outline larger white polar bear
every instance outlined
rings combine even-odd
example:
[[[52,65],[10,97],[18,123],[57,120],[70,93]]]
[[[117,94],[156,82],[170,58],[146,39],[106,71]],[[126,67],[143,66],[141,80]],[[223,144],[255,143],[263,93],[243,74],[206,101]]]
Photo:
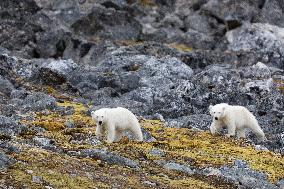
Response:
[[[214,134],[224,127],[227,127],[228,131],[227,137],[234,136],[235,136],[236,132],[238,133],[238,137],[243,138],[245,138],[245,130],[246,128],[250,128],[261,140],[265,140],[265,135],[263,131],[260,127],[256,119],[252,113],[244,107],[242,106],[235,106],[229,105],[225,103],[220,103],[222,104],[213,105],[215,106],[210,105],[209,108],[210,113],[213,118],[213,121],[210,127],[210,130],[212,134]]]
[[[136,117],[132,112],[127,109],[120,107],[116,107],[118,108],[104,108],[94,111],[91,112],[91,116],[96,122],[97,127],[96,128],[96,136],[101,137],[102,137],[104,132],[106,132],[107,138],[107,142],[110,143],[119,141],[123,135],[125,131],[130,131],[137,141],[143,141],[143,136],[140,125]]]

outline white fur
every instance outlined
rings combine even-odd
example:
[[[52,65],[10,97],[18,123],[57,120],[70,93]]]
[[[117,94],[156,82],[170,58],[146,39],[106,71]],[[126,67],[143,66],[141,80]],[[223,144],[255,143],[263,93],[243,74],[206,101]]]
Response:
[[[258,123],[254,115],[248,110],[245,107],[241,106],[235,106],[229,105],[225,103],[221,103],[214,106],[210,105],[209,108],[210,113],[213,118],[213,121],[210,127],[210,130],[212,134],[214,134],[224,127],[227,127],[228,131],[227,137],[234,136],[238,133],[238,137],[241,138],[245,138],[245,130],[246,128],[250,128],[261,140],[265,140],[265,135],[263,131],[258,124]]]
[[[110,143],[119,141],[123,135],[124,131],[130,131],[137,141],[143,141],[143,136],[140,125],[136,117],[132,112],[127,109],[120,107],[116,107],[118,108],[103,108],[96,111],[91,112],[92,117],[96,122],[97,127],[96,128],[96,134],[98,137],[102,137],[103,133],[106,132],[107,138],[107,142]]]

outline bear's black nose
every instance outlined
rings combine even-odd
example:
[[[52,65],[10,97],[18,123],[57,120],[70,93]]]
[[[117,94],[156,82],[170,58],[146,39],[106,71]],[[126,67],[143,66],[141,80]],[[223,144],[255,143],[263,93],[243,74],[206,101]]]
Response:
[[[215,117],[215,120],[218,120],[218,117]]]
[[[102,123],[102,121],[99,121],[100,126]]]

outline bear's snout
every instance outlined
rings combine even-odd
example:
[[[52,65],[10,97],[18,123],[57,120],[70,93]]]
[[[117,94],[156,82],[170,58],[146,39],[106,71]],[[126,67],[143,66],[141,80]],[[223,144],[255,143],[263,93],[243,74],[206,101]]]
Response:
[[[215,117],[215,120],[218,120],[218,117]]]
[[[99,121],[99,125],[103,124],[102,123],[102,121]]]

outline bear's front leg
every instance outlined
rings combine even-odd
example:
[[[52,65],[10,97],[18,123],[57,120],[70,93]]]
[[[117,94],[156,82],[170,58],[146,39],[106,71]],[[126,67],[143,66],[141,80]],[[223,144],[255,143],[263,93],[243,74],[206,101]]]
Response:
[[[213,135],[219,132],[220,128],[222,128],[222,125],[220,123],[213,120],[213,121],[210,127],[210,131],[212,135]]]
[[[236,126],[233,122],[229,122],[227,125],[228,130],[228,134],[226,134],[226,138],[227,137],[235,136],[236,132]]]
[[[115,129],[115,125],[111,124],[108,124],[107,129],[107,143],[113,143],[116,137]]]
[[[102,126],[98,124],[97,123],[95,134],[98,138],[102,138]]]

